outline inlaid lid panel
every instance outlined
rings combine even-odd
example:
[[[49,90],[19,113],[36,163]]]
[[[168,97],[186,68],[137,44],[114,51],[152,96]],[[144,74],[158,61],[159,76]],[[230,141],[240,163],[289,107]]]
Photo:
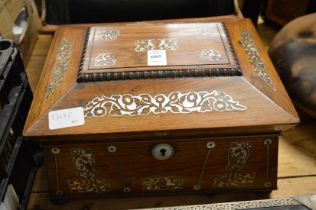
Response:
[[[163,138],[159,134],[166,134],[170,137],[223,136],[277,133],[294,125],[299,122],[296,112],[268,56],[264,47],[249,20],[230,17],[232,18],[212,18],[125,23],[116,23],[104,25],[59,26],[55,33],[32,105],[24,131],[24,136],[43,142],[51,142],[102,141]],[[166,62],[156,66],[148,62],[148,55],[158,49],[166,54]],[[53,127],[55,118],[65,121],[68,127]]]
[[[192,24],[188,23],[176,24],[160,24],[142,25],[141,27],[137,25],[130,26],[126,25],[108,27],[106,26],[89,28],[87,32],[85,47],[82,54],[81,65],[79,72],[79,81],[113,80],[122,79],[159,78],[193,76],[232,75],[240,75],[238,66],[224,23],[214,23],[204,23]],[[161,56],[161,52],[164,57],[162,62],[152,64],[150,60],[152,56]]]

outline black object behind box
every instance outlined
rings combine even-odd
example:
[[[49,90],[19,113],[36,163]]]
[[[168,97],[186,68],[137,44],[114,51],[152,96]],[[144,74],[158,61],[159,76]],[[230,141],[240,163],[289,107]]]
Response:
[[[10,40],[0,40],[0,124],[0,194],[1,202],[3,201],[6,195],[8,185],[12,184],[19,198],[20,205],[20,209],[25,209],[31,190],[36,171],[40,163],[42,158],[39,146],[31,142],[26,142],[22,136],[22,132],[26,118],[33,96],[29,85],[20,53],[16,46]]]

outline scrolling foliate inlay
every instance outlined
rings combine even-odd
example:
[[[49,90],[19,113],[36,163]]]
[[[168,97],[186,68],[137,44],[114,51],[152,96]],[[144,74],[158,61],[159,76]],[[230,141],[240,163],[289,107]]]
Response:
[[[169,95],[161,94],[152,95],[148,94],[141,94],[136,96],[129,94],[96,97],[87,103],[84,108],[84,113],[85,117],[124,116],[122,115],[134,116],[170,113],[183,114],[197,112],[224,112],[243,111],[247,110],[247,107],[241,104],[226,93],[220,91],[215,90],[211,91],[203,91],[182,93],[180,92],[171,92]]]
[[[242,171],[245,166],[250,155],[250,148],[252,147],[249,143],[245,142],[239,143],[233,142],[228,152],[228,160],[224,174],[217,176],[213,179],[213,187],[225,188],[226,187],[239,187],[252,185],[254,182],[256,177],[256,173],[246,173],[242,172]]]
[[[241,32],[240,37],[240,42],[244,50],[246,51],[248,58],[249,61],[258,77],[269,87],[274,91],[276,91],[276,89],[269,75],[267,74],[265,65],[259,54],[259,52],[249,32]]]
[[[90,151],[86,152],[86,151],[82,149],[75,148],[70,150],[73,157],[73,161],[79,177],[81,178],[77,179],[73,179],[67,180],[66,181],[71,192],[109,192],[110,190],[110,185],[108,181],[104,179],[97,179],[96,174],[95,163],[95,159],[93,153]]]
[[[171,176],[167,177],[159,177],[147,178],[143,179],[142,184],[142,186],[143,190],[151,191],[168,190],[180,190],[184,188],[184,181],[183,177],[177,176]]]
[[[47,100],[55,91],[64,80],[64,77],[68,69],[69,63],[70,63],[73,45],[73,41],[68,40],[70,39],[63,38],[61,42],[61,44],[57,52],[55,60],[55,64],[53,68],[51,76],[49,80],[48,85],[46,88],[45,95],[45,99]]]

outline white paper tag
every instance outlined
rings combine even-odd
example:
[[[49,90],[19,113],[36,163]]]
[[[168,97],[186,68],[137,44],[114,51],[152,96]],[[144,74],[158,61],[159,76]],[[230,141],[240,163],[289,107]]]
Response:
[[[147,53],[148,66],[158,66],[167,65],[167,58],[166,51],[164,50],[148,50]]]
[[[81,107],[77,107],[75,108],[64,109],[60,110],[52,111],[48,113],[49,127],[50,130],[58,129],[63,128],[72,127],[82,125],[84,124],[84,115],[83,108]]]

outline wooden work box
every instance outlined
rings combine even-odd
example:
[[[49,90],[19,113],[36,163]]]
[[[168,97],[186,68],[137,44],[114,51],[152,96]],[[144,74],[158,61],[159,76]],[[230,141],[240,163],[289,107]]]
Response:
[[[155,22],[147,22],[112,24],[92,26],[69,26],[59,27],[55,34],[28,118],[24,133],[27,138],[40,142],[45,149],[45,164],[47,168],[49,191],[52,198],[62,199],[103,196],[140,195],[245,191],[270,191],[277,188],[277,171],[278,137],[281,131],[298,123],[299,119],[287,94],[254,28],[248,20],[236,18],[208,18]],[[54,129],[50,123],[52,111],[68,109],[78,107],[83,119],[82,125],[58,129]],[[71,113],[58,115],[61,125]],[[79,121],[75,119],[71,123]]]

